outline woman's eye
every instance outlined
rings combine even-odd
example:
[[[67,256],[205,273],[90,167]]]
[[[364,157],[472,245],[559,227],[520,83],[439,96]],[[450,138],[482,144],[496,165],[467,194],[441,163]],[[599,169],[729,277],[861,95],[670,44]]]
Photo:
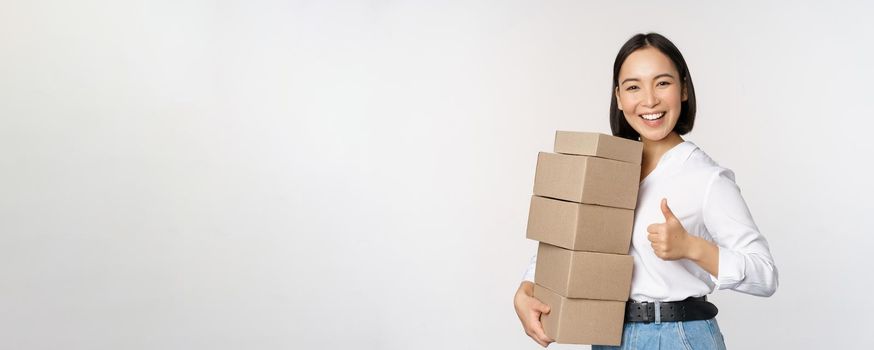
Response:
[[[658,83],[659,86],[666,86],[670,85],[670,82],[664,81]]]
[[[628,86],[626,89],[626,91],[630,91],[637,90],[638,88],[637,86],[631,85],[633,86]]]

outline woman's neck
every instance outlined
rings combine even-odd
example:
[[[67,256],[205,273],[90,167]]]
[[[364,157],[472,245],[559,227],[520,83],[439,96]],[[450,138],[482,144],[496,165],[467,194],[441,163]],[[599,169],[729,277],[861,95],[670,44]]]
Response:
[[[642,171],[642,178],[649,174],[654,169],[658,162],[664,154],[675,146],[685,141],[676,132],[672,132],[661,140],[655,141],[649,140],[641,137],[643,144]]]

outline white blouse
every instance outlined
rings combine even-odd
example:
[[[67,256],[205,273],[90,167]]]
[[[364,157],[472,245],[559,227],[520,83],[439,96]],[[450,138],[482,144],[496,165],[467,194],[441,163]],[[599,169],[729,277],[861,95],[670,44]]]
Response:
[[[759,296],[771,296],[778,286],[778,273],[765,238],[759,231],[740,192],[731,170],[721,167],[693,143],[686,141],[674,147],[663,155],[655,169],[641,182],[635,214],[630,251],[634,264],[630,298],[636,301],[671,301],[682,300],[688,297],[706,295],[717,289],[728,289]],[[662,223],[666,220],[660,209],[661,198],[667,198],[668,206],[681,222],[689,234],[701,237],[716,244],[719,250],[719,266],[718,277],[714,277],[690,260],[665,261],[656,256],[647,237],[647,227],[654,223]],[[536,264],[536,253],[523,278],[533,282]]]

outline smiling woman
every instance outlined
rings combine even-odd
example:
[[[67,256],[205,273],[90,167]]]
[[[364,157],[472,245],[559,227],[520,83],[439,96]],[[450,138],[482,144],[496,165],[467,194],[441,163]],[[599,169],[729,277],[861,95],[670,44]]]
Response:
[[[695,118],[695,94],[688,68],[679,50],[666,38],[657,33],[635,35],[620,50],[615,60],[611,98],[610,123],[614,135],[643,142],[641,179],[629,253],[635,261],[621,347],[592,346],[596,349],[725,349],[724,340],[715,318],[718,311],[705,297],[717,289],[728,289],[759,296],[771,296],[779,285],[777,271],[767,242],[756,226],[730,170],[720,166],[694,144],[680,137],[692,130]],[[536,260],[536,254],[514,299],[516,311],[527,333],[543,347],[553,341],[544,334],[540,320],[540,315],[551,311],[532,295]],[[644,317],[630,310],[649,309]],[[677,309],[685,310],[680,315],[664,311]]]
[[[642,113],[657,106],[662,113],[669,107],[671,112],[668,116],[675,118],[664,125],[674,125],[674,130],[680,135],[684,135],[691,131],[694,125],[696,110],[696,100],[694,86],[688,67],[680,51],[667,39],[659,34],[652,33],[647,35],[640,34],[633,37],[622,47],[617,55],[613,69],[613,88],[611,92],[610,122],[613,135],[635,140],[640,138],[639,130],[631,125],[636,119],[626,120],[623,109],[640,108]],[[649,139],[660,139],[666,135],[650,135]]]

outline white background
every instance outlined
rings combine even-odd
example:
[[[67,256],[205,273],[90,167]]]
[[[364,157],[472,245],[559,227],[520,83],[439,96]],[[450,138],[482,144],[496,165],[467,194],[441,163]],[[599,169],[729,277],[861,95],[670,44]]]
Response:
[[[695,130],[686,137],[734,172],[760,229],[768,239],[780,273],[780,289],[767,299],[722,290],[713,295],[728,346],[735,349],[872,348],[871,259],[871,165],[874,90],[873,5],[860,2],[734,2],[733,6],[696,1],[624,1],[592,5],[577,1],[7,1],[0,2],[0,349],[537,349],[523,333],[511,300],[536,245],[524,235],[537,151],[550,151],[555,129],[610,132],[607,118],[612,64],[619,47],[636,32],[657,31],[672,39],[685,55],[695,83],[699,110]]]

